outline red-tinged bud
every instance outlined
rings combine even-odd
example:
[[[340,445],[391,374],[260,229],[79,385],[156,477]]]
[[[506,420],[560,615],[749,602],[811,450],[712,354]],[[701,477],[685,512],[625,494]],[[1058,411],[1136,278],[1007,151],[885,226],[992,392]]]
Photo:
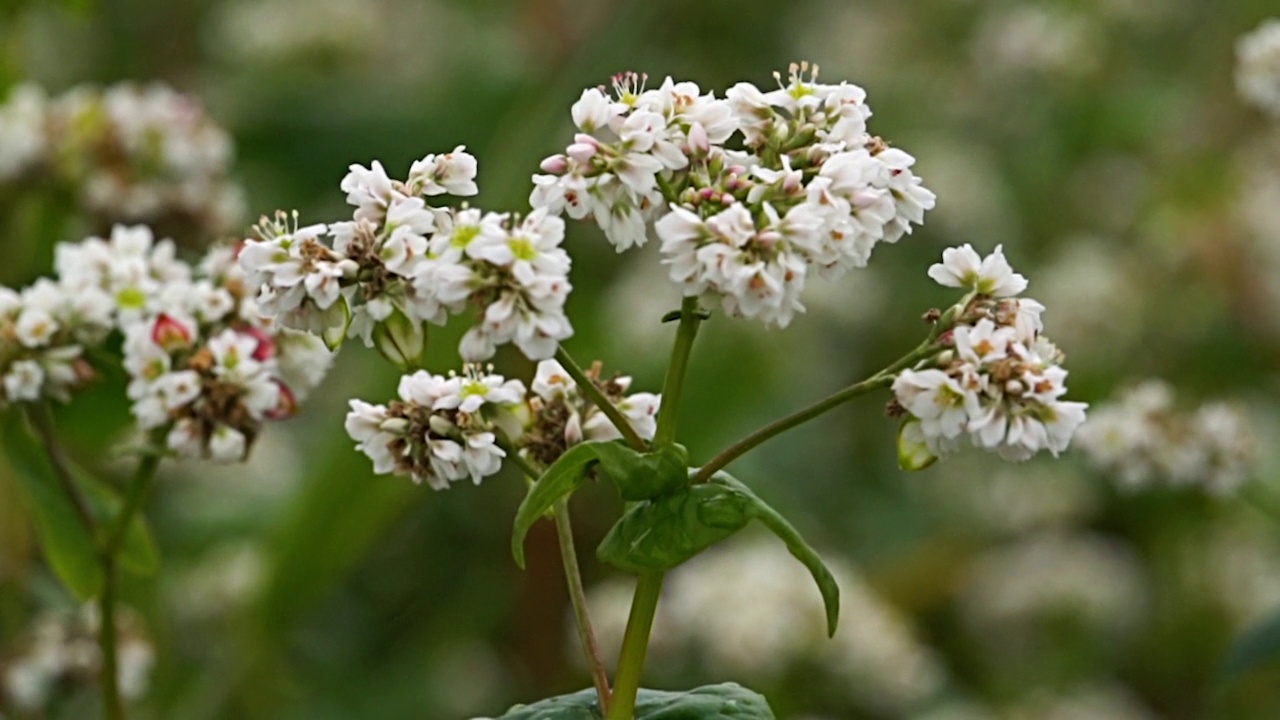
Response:
[[[587,163],[598,154],[598,145],[594,144],[580,143],[575,143],[568,146],[565,153],[572,159],[580,163]]]
[[[241,253],[246,245],[246,241],[243,238],[235,242],[232,247],[232,259],[238,261]]]
[[[256,326],[250,326],[241,332],[254,338],[258,343],[251,357],[256,361],[263,362],[276,356],[277,351],[274,339],[271,335],[261,328]]]
[[[85,386],[94,381],[100,376],[97,371],[84,357],[79,357],[73,362],[72,367],[75,377],[75,385],[79,387]]]
[[[546,157],[540,164],[540,169],[544,172],[556,175],[561,175],[567,172],[568,166],[566,156],[559,154]]]
[[[191,347],[193,338],[191,328],[168,314],[162,313],[156,318],[152,333],[152,339],[155,344],[170,353]]]
[[[264,414],[266,418],[272,420],[281,420],[289,418],[296,414],[298,410],[298,405],[296,397],[289,387],[282,382],[277,380],[276,382],[279,392],[279,400],[277,406]]]
[[[713,188],[703,188],[700,192],[703,199],[709,201],[715,199],[717,191]]]

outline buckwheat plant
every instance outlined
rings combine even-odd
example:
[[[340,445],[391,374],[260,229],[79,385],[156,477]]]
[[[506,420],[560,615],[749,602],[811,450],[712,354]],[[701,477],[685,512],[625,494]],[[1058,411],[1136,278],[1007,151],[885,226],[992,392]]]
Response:
[[[677,419],[695,336],[716,311],[783,329],[805,308],[800,297],[810,274],[831,280],[868,263],[876,245],[897,242],[921,222],[936,198],[911,171],[915,158],[866,130],[871,112],[858,85],[818,83],[818,67],[800,63],[771,91],[741,82],[721,96],[669,78],[650,90],[643,75],[618,75],[611,88],[587,88],[570,111],[578,131],[564,151],[546,158],[533,179],[532,210],[523,214],[427,204],[432,197],[476,195],[476,160],[461,147],[414,162],[404,179],[393,179],[379,162],[352,166],[340,185],[354,209],[351,220],[302,226],[285,214],[261,223],[239,257],[259,306],[282,326],[305,330],[333,346],[357,337],[406,372],[395,399],[378,404],[352,399],[345,429],[379,474],[400,474],[439,491],[466,479],[478,484],[508,461],[529,477],[529,492],[515,515],[512,551],[523,567],[523,540],[530,527],[546,516],[555,520],[582,649],[592,670],[595,689],[514,708],[502,718],[646,718],[681,708],[681,717],[773,717],[764,698],[732,683],[677,694],[640,691],[641,671],[665,573],[757,520],[776,534],[812,575],[825,602],[827,630],[835,632],[839,585],[791,524],[724,468],[766,440],[877,389],[893,390],[892,415],[902,417],[900,451],[904,468],[920,468],[967,441],[1013,460],[1062,451],[1084,416],[1084,404],[1064,401],[1062,355],[1041,334],[1041,304],[1019,296],[1028,283],[1011,269],[1000,249],[983,259],[971,246],[948,250],[929,276],[962,294],[954,306],[926,314],[930,328],[919,346],[874,375],[754,432],[709,459],[694,463],[678,440]],[[563,306],[570,291],[570,256],[563,247],[565,217],[594,222],[620,253],[656,238],[680,307],[664,319],[678,322],[661,394],[633,391],[629,377],[605,373],[598,361],[584,369],[560,344],[574,332]],[[606,477],[616,483],[627,509],[596,551],[598,558],[638,577],[615,677],[609,678],[597,647],[582,590],[568,507],[569,496],[589,477]],[[420,366],[427,326],[460,314],[470,319],[459,349],[461,368],[441,373]],[[508,343],[539,364],[530,383],[505,377],[483,363]]]
[[[3,444],[28,497],[49,565],[80,600],[97,599],[95,630],[99,651],[76,671],[97,673],[103,693],[103,718],[120,720],[136,674],[118,660],[131,652],[120,642],[115,621],[119,570],[147,576],[156,570],[158,552],[140,512],[151,489],[162,457],[232,462],[244,459],[267,421],[288,418],[328,369],[331,353],[317,337],[278,327],[260,311],[235,260],[236,247],[214,246],[194,266],[178,258],[172,241],[156,241],[150,228],[115,226],[109,237],[57,245],[54,278],[42,278],[20,292],[0,287],[0,410],[17,410],[12,421],[24,416],[40,441],[36,448],[19,422],[7,422]],[[120,490],[74,462],[61,445],[49,405],[74,401],[77,393],[104,375],[124,370],[136,434],[142,438],[135,477]]]

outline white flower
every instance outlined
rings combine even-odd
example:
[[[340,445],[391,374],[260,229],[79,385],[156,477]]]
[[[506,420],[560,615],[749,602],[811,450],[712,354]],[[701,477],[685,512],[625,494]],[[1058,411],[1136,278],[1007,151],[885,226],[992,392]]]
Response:
[[[357,442],[357,450],[365,454],[373,461],[375,474],[385,474],[394,471],[396,467],[396,460],[390,449],[390,445],[398,436],[382,429],[388,419],[386,406],[373,405],[354,399],[349,402],[351,410],[346,417],[345,428],[349,436]]]
[[[45,376],[44,370],[39,363],[33,360],[17,360],[10,365],[8,373],[4,376],[3,381],[6,397],[10,402],[29,401],[36,401],[40,399]]]
[[[970,244],[944,250],[942,262],[931,266],[928,272],[929,276],[940,284],[948,287],[971,288],[981,294],[996,297],[1008,297],[1017,295],[1027,288],[1027,282],[1024,277],[1014,272],[1003,255],[1002,246],[997,246],[993,253],[982,260]]]
[[[477,172],[477,162],[475,157],[465,151],[465,146],[460,145],[449,153],[427,155],[425,158],[414,162],[410,169],[407,184],[413,193],[431,196],[443,194],[458,196],[472,196],[479,192],[474,180]]]
[[[246,451],[246,439],[243,433],[227,425],[220,425],[213,430],[208,443],[209,456],[214,462],[227,463],[237,462],[243,459]]]
[[[175,424],[166,437],[166,446],[181,457],[188,458],[199,458],[203,454],[205,442],[202,429],[199,422],[193,419],[184,419]]]
[[[1235,77],[1237,90],[1246,101],[1275,117],[1280,117],[1280,19],[1273,18],[1265,21],[1253,31],[1240,37],[1236,43],[1237,64]]]
[[[195,400],[201,395],[202,383],[199,374],[190,370],[184,370],[175,372],[166,373],[157,379],[154,386],[156,394],[163,404],[165,410],[172,411]]]

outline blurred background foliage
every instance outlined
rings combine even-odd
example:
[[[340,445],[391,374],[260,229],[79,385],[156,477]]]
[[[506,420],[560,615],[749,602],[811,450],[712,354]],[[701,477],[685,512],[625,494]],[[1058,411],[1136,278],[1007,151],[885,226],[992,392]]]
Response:
[[[208,113],[232,134],[249,215],[296,208],[307,223],[346,215],[338,183],[351,163],[381,159],[395,176],[418,157],[464,144],[480,159],[480,207],[523,209],[539,159],[564,147],[571,132],[568,108],[582,90],[626,68],[722,90],[742,79],[764,86],[793,59],[819,62],[824,81],[850,80],[868,89],[875,131],[911,152],[939,204],[916,235],[877,250],[871,266],[836,286],[810,283],[807,312],[783,333],[715,317],[698,340],[682,417],[683,441],[699,461],[756,426],[880,368],[919,341],[921,312],[950,298],[924,276],[945,245],[1004,247],[1047,310],[1047,331],[1068,354],[1073,399],[1098,402],[1142,377],[1166,378],[1190,408],[1207,399],[1230,398],[1247,412],[1262,450],[1239,497],[1215,498],[1193,489],[1126,492],[1076,454],[1013,466],[967,453],[909,477],[895,468],[894,428],[877,400],[839,410],[736,463],[735,473],[781,509],[843,569],[845,635],[834,646],[805,642],[817,594],[765,545],[744,537],[674,575],[655,645],[650,684],[676,688],[732,678],[769,694],[780,718],[1280,718],[1280,670],[1275,661],[1229,677],[1222,669],[1231,644],[1280,610],[1280,494],[1275,449],[1280,308],[1280,128],[1239,101],[1233,89],[1234,40],[1277,9],[1267,0],[822,1],[456,0],[7,0],[0,10],[0,90],[30,79],[55,95],[79,84],[158,80],[201,98]],[[299,418],[269,430],[245,468],[169,463],[150,512],[165,559],[159,579],[130,583],[125,599],[142,614],[157,660],[137,717],[200,719],[456,718],[498,713],[512,702],[583,688],[551,526],[532,534],[529,573],[509,560],[507,532],[524,487],[514,472],[441,494],[372,472],[340,427],[347,398],[389,398],[398,378],[376,355],[350,346]],[[573,354],[635,377],[637,389],[658,389],[673,328],[658,321],[679,302],[651,250],[617,256],[593,226],[571,225]],[[72,604],[44,567],[12,480],[0,474],[0,663],[20,653],[27,628],[41,609]],[[52,217],[23,210],[13,186],[0,199],[0,279],[15,287],[47,272],[52,244],[104,229],[62,204]],[[111,378],[58,415],[76,456],[109,472],[128,472],[110,453],[128,422],[120,378]],[[621,509],[609,489],[590,488],[574,500],[576,528],[605,637],[624,620],[627,582],[588,555]],[[93,693],[65,688],[40,718],[91,718]],[[431,368],[453,368],[459,327],[432,331]],[[504,374],[529,378],[532,365],[505,349],[497,361]]]

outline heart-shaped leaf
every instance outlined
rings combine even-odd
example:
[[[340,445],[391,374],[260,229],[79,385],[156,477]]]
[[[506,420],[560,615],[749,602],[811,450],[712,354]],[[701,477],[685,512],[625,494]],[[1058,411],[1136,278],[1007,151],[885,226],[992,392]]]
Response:
[[[570,494],[580,487],[591,465],[597,461],[596,450],[593,443],[584,443],[571,448],[553,463],[531,487],[518,509],[514,524],[512,540],[512,554],[519,568],[525,568],[524,540],[529,530],[560,498]]]
[[[813,577],[823,598],[829,636],[833,636],[837,627],[839,611],[839,588],[834,578],[817,553],[804,540],[797,530],[779,513],[761,499],[748,487],[727,473],[717,472],[709,482],[732,488],[752,499],[755,517],[785,543],[790,553],[808,569]]]
[[[60,485],[48,458],[37,446],[15,412],[5,425],[3,443],[6,454],[27,497],[44,553],[53,571],[72,593],[81,600],[87,600],[100,593],[104,577],[93,536],[80,517],[74,504]]]
[[[706,483],[686,487],[676,492],[637,504],[627,510],[602,541],[597,550],[597,558],[629,572],[666,571],[682,563],[742,529],[754,516],[752,499],[737,489],[721,484]]]
[[[619,442],[595,443],[594,445],[601,469],[617,484],[622,499],[631,502],[643,501],[666,494],[688,483],[688,450],[683,446],[676,443],[643,454]]]

